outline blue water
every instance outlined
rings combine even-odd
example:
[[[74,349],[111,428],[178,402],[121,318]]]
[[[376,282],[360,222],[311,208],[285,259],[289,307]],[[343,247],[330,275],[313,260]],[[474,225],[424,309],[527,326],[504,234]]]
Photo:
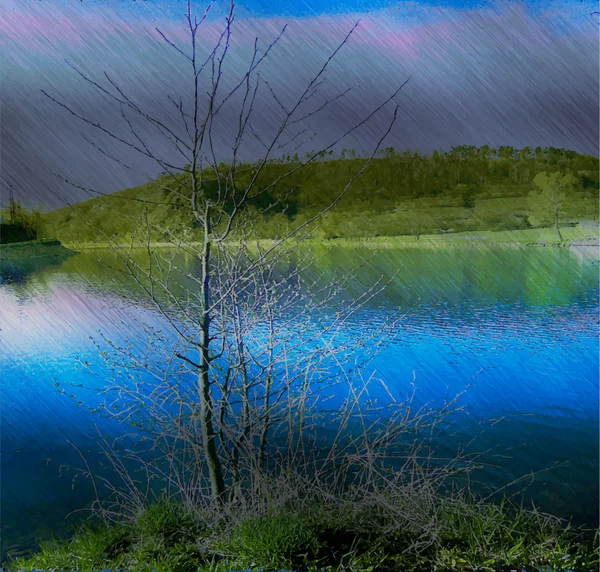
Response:
[[[596,249],[444,249],[388,249],[380,251],[337,247],[320,258],[318,267],[308,271],[324,277],[355,267],[357,261],[366,260],[341,298],[354,299],[379,277],[392,280],[386,289],[352,317],[339,337],[343,343],[379,329],[388,339],[370,365],[396,398],[409,395],[414,382],[417,403],[437,406],[467,388],[458,403],[465,408],[447,441],[450,448],[468,444],[475,451],[487,451],[485,461],[497,466],[479,472],[472,477],[485,490],[494,490],[519,478],[506,492],[523,492],[544,510],[593,526],[598,520],[598,366],[598,262]],[[3,554],[19,554],[34,546],[36,540],[68,529],[65,515],[90,503],[92,490],[89,482],[66,469],[64,465],[83,466],[78,450],[97,460],[97,426],[103,434],[116,435],[125,430],[88,412],[100,399],[94,390],[103,387],[104,379],[90,374],[84,362],[104,373],[95,343],[105,348],[102,336],[122,342],[133,332],[163,325],[155,310],[135,297],[131,284],[99,262],[98,250],[73,256],[58,266],[39,267],[25,275],[5,275],[0,286],[0,366],[2,374],[1,478]],[[373,395],[385,397],[383,385],[374,384]],[[360,351],[374,352],[374,341]],[[390,332],[383,326],[397,320]],[[520,479],[534,471],[534,478]]]

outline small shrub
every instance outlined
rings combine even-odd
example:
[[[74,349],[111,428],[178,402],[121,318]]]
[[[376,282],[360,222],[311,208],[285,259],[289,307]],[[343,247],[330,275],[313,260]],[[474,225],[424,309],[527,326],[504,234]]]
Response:
[[[516,215],[507,215],[493,221],[490,225],[490,230],[498,232],[499,231],[522,230],[522,229],[531,228],[527,217]]]

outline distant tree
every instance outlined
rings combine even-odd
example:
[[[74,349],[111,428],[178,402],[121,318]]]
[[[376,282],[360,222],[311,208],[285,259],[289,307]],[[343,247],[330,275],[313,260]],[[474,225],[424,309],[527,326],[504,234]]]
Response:
[[[41,223],[41,213],[42,207],[36,207],[30,211],[26,208],[18,201],[11,201],[10,208],[0,211],[0,220],[2,227],[0,231],[0,242],[4,243],[25,241],[37,239],[40,233]]]
[[[422,205],[418,204],[414,212],[414,216],[412,225],[413,231],[416,237],[416,240],[420,240],[421,234],[424,233],[430,232],[433,228],[435,220],[433,216],[428,212],[425,209]]]
[[[504,159],[511,159],[513,156],[514,152],[514,148],[511,146],[500,146],[498,150],[498,154],[499,158]]]
[[[533,152],[531,148],[532,147],[527,146],[520,150],[519,154],[521,160],[525,160],[530,159],[533,157]]]
[[[477,164],[477,168],[479,180],[480,184],[484,185],[487,183],[487,179],[489,170],[489,162],[490,158],[495,154],[495,150],[490,147],[486,144],[476,150]]]
[[[559,240],[563,240],[559,227],[561,208],[569,190],[572,190],[576,180],[573,175],[564,175],[559,172],[540,172],[534,178],[534,183],[538,189],[529,194],[528,201],[528,205],[531,211],[530,220],[536,225],[544,224],[547,221],[552,220],[556,230]]]
[[[465,208],[474,208],[475,204],[475,200],[476,190],[474,186],[460,183],[456,186],[455,191],[462,201],[462,206]]]

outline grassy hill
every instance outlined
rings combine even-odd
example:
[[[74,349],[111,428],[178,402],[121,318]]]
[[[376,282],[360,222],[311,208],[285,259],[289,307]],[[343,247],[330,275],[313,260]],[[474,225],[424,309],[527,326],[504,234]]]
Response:
[[[407,152],[399,155],[389,148],[356,179],[342,200],[322,220],[313,233],[316,238],[347,238],[435,234],[472,231],[505,231],[552,226],[551,210],[543,205],[533,214],[531,195],[536,192],[535,175],[543,172],[570,175],[573,181],[560,204],[560,221],[562,225],[583,220],[598,220],[598,158],[560,149],[513,150],[502,146],[498,151],[488,148],[458,147],[447,153],[434,152],[431,156]],[[151,228],[151,240],[160,241],[171,233],[194,240],[201,237],[183,198],[170,192],[163,187],[175,188],[184,195],[188,193],[184,180],[164,174],[156,180],[135,188],[122,190],[112,195],[98,197],[42,215],[39,236],[57,238],[66,243],[106,242],[107,237],[126,243],[140,229]],[[297,170],[252,201],[243,216],[252,221],[253,234],[258,238],[270,238],[307,220],[332,200],[365,163],[363,158],[342,158],[324,157]],[[299,166],[298,156],[268,163],[260,173],[254,188],[262,189]],[[240,189],[248,184],[257,165],[238,165],[236,183]],[[203,190],[208,195],[217,193],[216,172],[208,169],[204,174],[206,181]],[[277,206],[261,214],[271,203]]]

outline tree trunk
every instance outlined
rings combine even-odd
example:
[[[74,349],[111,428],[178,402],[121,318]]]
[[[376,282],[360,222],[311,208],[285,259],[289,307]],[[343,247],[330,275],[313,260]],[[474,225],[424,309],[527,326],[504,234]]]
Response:
[[[563,238],[560,232],[559,227],[559,214],[558,209],[555,208],[555,227],[558,237],[561,242],[563,241]]]
[[[265,453],[266,447],[269,428],[270,417],[269,410],[270,405],[269,402],[269,395],[270,395],[272,379],[270,374],[267,379],[265,398],[265,417],[263,426],[260,438],[259,455],[259,465],[262,469],[266,469],[265,462]]]
[[[210,342],[209,331],[210,325],[209,304],[210,272],[209,268],[210,252],[210,242],[205,238],[202,260],[202,293],[203,315],[201,319],[200,342],[199,399],[200,397],[201,428],[202,442],[208,465],[212,499],[219,502],[223,502],[225,489],[221,462],[218,455],[215,442],[215,436],[212,419],[213,415],[213,406],[210,388],[210,363],[209,348]]]

